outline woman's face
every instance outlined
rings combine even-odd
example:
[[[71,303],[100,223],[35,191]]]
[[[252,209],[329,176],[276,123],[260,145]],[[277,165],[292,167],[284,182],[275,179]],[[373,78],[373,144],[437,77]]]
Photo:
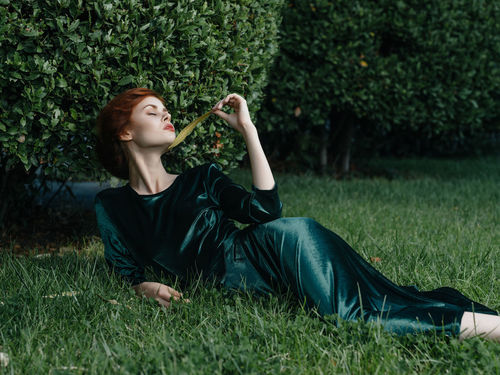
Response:
[[[171,116],[158,98],[151,96],[147,96],[133,108],[128,125],[120,137],[121,141],[132,141],[141,148],[159,147],[163,149],[169,146],[174,140],[176,136],[174,127],[170,122]]]

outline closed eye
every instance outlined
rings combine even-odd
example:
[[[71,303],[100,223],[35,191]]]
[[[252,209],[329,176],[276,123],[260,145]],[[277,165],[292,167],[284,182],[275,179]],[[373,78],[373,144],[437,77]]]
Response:
[[[147,115],[151,115],[156,116],[156,113],[150,113]]]

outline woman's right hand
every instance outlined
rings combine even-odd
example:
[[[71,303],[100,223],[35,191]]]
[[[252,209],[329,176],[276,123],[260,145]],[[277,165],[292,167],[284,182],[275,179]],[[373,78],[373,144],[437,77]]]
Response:
[[[256,129],[251,119],[245,98],[237,94],[230,94],[220,101],[212,108],[211,112],[222,118],[233,128],[243,135],[248,132]],[[229,114],[221,110],[226,105],[234,109],[234,113]]]
[[[136,285],[132,287],[135,291],[138,296],[144,296],[150,298],[154,298],[161,306],[169,307],[172,300],[176,301],[181,300],[183,295],[179,292],[172,288],[166,285],[160,283],[154,282],[143,282],[143,283]],[[187,299],[183,299],[183,302],[191,302]]]

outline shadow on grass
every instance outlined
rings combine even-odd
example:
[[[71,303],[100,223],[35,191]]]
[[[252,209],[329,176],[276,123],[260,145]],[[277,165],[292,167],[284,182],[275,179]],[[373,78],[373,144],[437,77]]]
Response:
[[[91,241],[98,239],[99,234],[94,210],[67,203],[67,204],[50,207],[44,209],[40,206],[36,207],[32,213],[21,222],[10,224],[0,232],[0,251],[12,252],[18,255],[30,255],[42,253],[54,253],[65,252],[82,249]]]

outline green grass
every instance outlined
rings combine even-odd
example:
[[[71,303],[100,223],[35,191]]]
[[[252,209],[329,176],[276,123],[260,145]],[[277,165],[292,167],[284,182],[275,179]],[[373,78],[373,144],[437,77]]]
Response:
[[[108,277],[100,242],[92,239],[81,253],[47,257],[17,257],[6,253],[0,254],[0,350],[10,357],[9,366],[0,368],[0,373],[27,374],[98,374],[109,373],[132,374],[222,374],[256,373],[363,374],[369,373],[390,374],[411,373],[500,374],[500,344],[476,338],[464,341],[440,336],[395,336],[382,331],[379,327],[360,323],[343,323],[338,327],[322,321],[295,302],[291,296],[258,298],[243,294],[230,294],[219,290],[212,284],[194,280],[182,291],[192,300],[191,304],[176,304],[169,309],[158,308],[155,301],[137,298],[115,278]],[[284,208],[283,216],[310,216],[343,237],[366,259],[378,256],[381,261],[372,264],[397,283],[418,286],[424,290],[446,285],[457,288],[466,295],[500,311],[500,219],[500,157],[470,160],[375,160],[370,163],[372,168],[388,167],[397,171],[397,178],[390,180],[381,178],[340,181],[305,173],[300,176],[275,174]],[[239,170],[232,173],[234,179],[248,187],[251,181],[250,170]],[[75,296],[50,298],[45,296],[74,290]],[[161,280],[176,286],[175,280]]]

